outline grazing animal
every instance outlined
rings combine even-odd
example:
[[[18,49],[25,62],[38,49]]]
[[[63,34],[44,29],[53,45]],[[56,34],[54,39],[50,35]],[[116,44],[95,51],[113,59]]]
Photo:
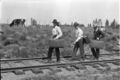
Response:
[[[15,26],[22,25],[23,27],[25,23],[25,19],[15,19],[10,23],[10,27]]]

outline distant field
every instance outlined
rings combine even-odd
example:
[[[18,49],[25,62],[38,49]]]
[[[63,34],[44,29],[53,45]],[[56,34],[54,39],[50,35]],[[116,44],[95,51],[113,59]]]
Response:
[[[1,37],[0,40],[0,54],[1,58],[6,57],[12,58],[15,57],[27,57],[25,58],[32,57],[40,57],[47,54],[48,48],[48,39],[50,38],[51,34],[52,27],[48,26],[34,26],[24,27],[18,26],[20,27],[14,27],[10,28],[10,27],[6,25],[1,25],[3,26],[2,28],[4,32],[4,34],[0,36]],[[63,49],[61,49],[61,53],[63,56],[66,55],[71,55],[71,54],[73,47],[72,48],[71,43],[75,40],[75,36],[73,35],[75,35],[73,31],[73,27],[71,26],[61,26],[63,33],[63,38],[65,41],[65,48]],[[108,48],[111,48],[107,50],[110,50],[118,44],[118,42],[117,42],[120,37],[119,33],[119,29],[115,29],[107,28],[106,31],[106,35],[110,37],[109,41]],[[93,29],[90,27],[83,27],[84,35],[86,35],[90,37],[91,39],[93,35]],[[7,42],[10,42],[10,40],[12,44],[6,45]],[[109,36],[113,36],[111,37]]]

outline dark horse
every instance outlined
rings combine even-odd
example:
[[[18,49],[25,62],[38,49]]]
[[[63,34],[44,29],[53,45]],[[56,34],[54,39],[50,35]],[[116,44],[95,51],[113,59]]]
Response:
[[[10,27],[15,26],[22,25],[22,27],[25,23],[25,19],[15,19],[10,23]]]

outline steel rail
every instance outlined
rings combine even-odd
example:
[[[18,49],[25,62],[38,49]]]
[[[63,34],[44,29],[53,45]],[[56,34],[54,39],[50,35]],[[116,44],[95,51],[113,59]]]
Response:
[[[0,71],[3,72],[9,72],[17,70],[27,70],[37,68],[46,68],[54,66],[60,66],[69,65],[82,64],[93,64],[102,62],[106,63],[110,62],[108,63],[116,62],[120,62],[120,59],[114,59],[110,60],[101,60],[97,61],[99,60],[95,61],[77,61],[64,63],[55,63],[42,65],[32,66],[16,67],[8,68],[1,68]]]
[[[33,58],[20,58],[8,59],[0,59],[0,64],[2,62],[15,61],[30,60],[36,60],[43,59],[47,59],[47,57],[42,57],[44,58],[39,57],[35,57]],[[114,55],[118,55],[119,57],[120,54],[118,53],[114,53],[116,54],[101,54],[100,56],[110,55],[108,56],[112,55],[110,56]],[[63,58],[70,58],[72,56],[62,56],[64,57],[60,57]],[[85,55],[86,57],[89,56],[93,56],[91,55]]]

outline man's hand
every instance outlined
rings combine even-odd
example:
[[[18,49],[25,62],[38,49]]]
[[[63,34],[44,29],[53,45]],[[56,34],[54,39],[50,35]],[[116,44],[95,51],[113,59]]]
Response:
[[[76,43],[76,41],[75,41],[71,44],[72,48]]]
[[[100,38],[97,38],[97,40],[100,40]]]
[[[77,41],[73,42],[73,45],[77,44],[76,43],[76,42]]]
[[[59,38],[53,38],[53,40],[57,40]]]
[[[74,47],[75,44],[73,43],[72,42],[71,47]]]

